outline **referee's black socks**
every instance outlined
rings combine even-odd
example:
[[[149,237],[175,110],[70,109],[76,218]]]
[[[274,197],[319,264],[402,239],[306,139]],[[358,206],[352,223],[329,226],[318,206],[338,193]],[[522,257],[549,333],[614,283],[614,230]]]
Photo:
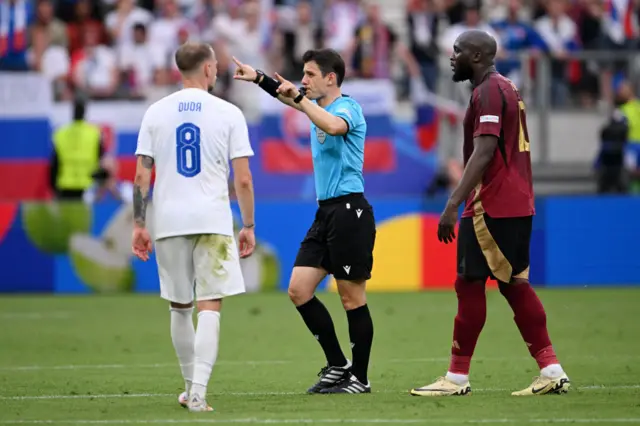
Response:
[[[328,311],[324,305],[315,295],[311,300],[297,307],[297,308],[309,330],[319,342],[325,354],[329,366],[339,367],[343,367],[348,363],[340,347],[332,319]]]
[[[362,384],[367,385],[368,383],[367,373],[373,337],[373,323],[367,304],[360,307],[346,311],[348,320],[350,340],[351,340],[353,362],[352,371],[355,376]]]

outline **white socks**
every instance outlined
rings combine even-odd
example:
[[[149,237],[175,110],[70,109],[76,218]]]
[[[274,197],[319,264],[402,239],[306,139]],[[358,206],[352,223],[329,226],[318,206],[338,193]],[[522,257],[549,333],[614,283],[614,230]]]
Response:
[[[541,375],[552,379],[556,379],[563,375],[564,372],[560,364],[553,364],[546,367],[541,370]],[[460,386],[464,385],[469,382],[469,376],[467,375],[452,373],[447,371],[446,378],[452,382]]]
[[[220,313],[215,311],[209,311],[205,310],[198,313],[198,319],[197,330],[195,336],[195,361],[193,373],[193,383],[191,389],[191,394],[198,394],[200,397],[205,398],[208,384],[212,370],[216,360],[218,351],[220,324]]]
[[[541,370],[541,375],[552,379],[556,379],[563,375],[565,373],[564,372],[560,364],[551,364]]]
[[[183,377],[185,381],[185,389],[188,394],[193,380],[194,362],[194,355],[195,333],[192,314],[194,308],[181,309],[170,307],[171,317],[171,335],[174,348],[179,361]]]
[[[552,379],[556,379],[563,375],[564,372],[560,364],[553,364],[546,367],[541,370],[541,375]],[[469,376],[467,375],[452,373],[447,371],[446,378],[452,382],[460,386],[465,385],[469,380]]]
[[[460,386],[464,385],[469,382],[469,376],[467,375],[448,372],[447,371],[446,377],[447,379],[456,384]]]

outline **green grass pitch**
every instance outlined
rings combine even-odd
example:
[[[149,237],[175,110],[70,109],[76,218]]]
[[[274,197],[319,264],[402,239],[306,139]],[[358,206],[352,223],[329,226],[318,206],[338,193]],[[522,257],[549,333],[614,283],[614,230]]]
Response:
[[[365,425],[442,424],[545,424],[549,423],[640,424],[640,288],[539,290],[540,297],[545,304],[552,341],[574,387],[568,395],[515,398],[509,392],[528,386],[538,371],[517,331],[507,304],[495,290],[488,294],[488,318],[472,366],[472,396],[431,399],[409,396],[408,389],[431,382],[446,371],[457,299],[453,292],[379,293],[368,296],[374,321],[375,333],[370,372],[372,395],[304,395],[323,363],[322,350],[306,328],[284,292],[241,295],[224,301],[219,358],[210,381],[208,400],[216,412],[191,414],[176,404],[182,381],[170,338],[168,305],[156,296],[137,295],[105,296],[0,297],[0,426],[16,424],[98,425],[287,424],[325,424],[344,423]],[[336,294],[320,294],[332,313],[344,349],[350,357],[346,319]]]

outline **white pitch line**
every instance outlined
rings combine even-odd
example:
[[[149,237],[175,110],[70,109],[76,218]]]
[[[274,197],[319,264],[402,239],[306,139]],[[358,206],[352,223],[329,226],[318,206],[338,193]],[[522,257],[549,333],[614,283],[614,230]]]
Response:
[[[98,370],[105,369],[110,369],[163,368],[177,367],[177,363],[155,363],[153,364],[92,364],[60,365],[49,366],[43,365],[11,366],[0,366],[0,371],[28,371],[51,370],[86,370],[94,369]],[[288,364],[293,361],[279,360],[249,360],[245,361],[233,360],[219,360],[215,365],[269,365]]]
[[[427,424],[480,424],[503,423],[585,423],[592,424],[615,423],[640,423],[640,418],[555,418],[519,419],[514,418],[480,419],[365,419],[265,419],[252,418],[236,419],[221,419],[213,417],[209,419],[143,419],[139,420],[125,419],[103,420],[2,420],[0,424],[96,424],[100,425],[119,424]]]
[[[67,319],[72,317],[71,313],[62,311],[58,312],[48,312],[44,313],[32,312],[8,312],[0,314],[0,319],[6,319],[29,320],[38,320],[61,319]]]
[[[0,371],[13,371],[17,372],[22,371],[57,370],[87,370],[94,369],[98,370],[107,369],[131,369],[173,368],[178,365],[175,363],[154,363],[150,364],[89,364],[55,365],[51,366],[41,365],[9,366],[0,366]],[[308,361],[302,360],[219,360],[215,365],[238,365],[247,366],[270,365],[282,365],[300,363],[307,363]],[[428,358],[388,359],[383,359],[375,362],[379,364],[392,363],[430,363],[449,362],[449,357],[426,357]],[[530,357],[524,356],[520,357],[482,357],[474,358],[474,361],[491,362],[519,361],[530,360]],[[640,359],[639,355],[624,355],[617,358],[632,360],[635,359]],[[579,357],[570,357],[574,360],[578,359],[597,359],[597,357],[587,356],[581,356]]]
[[[92,364],[84,365],[80,364],[76,365],[58,365],[52,366],[38,365],[14,366],[0,367],[0,370],[5,371],[28,371],[51,370],[81,370],[94,369],[98,370],[103,369],[114,369],[137,368],[165,368],[174,366],[177,364],[161,363],[157,363],[155,364],[139,364],[135,365],[129,364],[130,365],[122,364]]]
[[[430,358],[405,358],[389,359],[377,361],[379,363],[409,363],[432,362],[449,362],[451,357],[432,357]],[[473,358],[474,362],[480,361],[487,362],[524,361],[531,360],[531,356],[512,356],[510,357],[481,357]],[[578,360],[591,360],[598,361],[602,359],[601,357],[590,355],[583,355],[577,356],[568,357],[570,361],[564,361],[567,362]],[[618,355],[612,357],[618,360],[636,360],[640,359],[640,355]]]
[[[0,400],[53,400],[76,399],[110,399],[133,398],[158,397],[176,397],[177,393],[173,394],[167,393],[133,393],[131,394],[105,394],[59,395],[5,396],[0,396]],[[212,396],[293,396],[295,395],[306,396],[307,394],[303,392],[213,392]],[[578,391],[600,391],[619,390],[640,389],[640,385],[616,385],[606,386],[599,385],[595,386],[584,386],[575,388]],[[474,388],[473,392],[510,392],[516,389],[498,388]],[[374,391],[373,394],[383,393],[408,394],[408,389],[406,390],[384,390]]]
[[[71,399],[108,399],[131,398],[158,397],[166,397],[175,396],[178,394],[146,393],[134,393],[130,394],[99,394],[93,395],[89,394],[75,395],[50,395],[28,396],[0,396],[0,400],[48,400]]]

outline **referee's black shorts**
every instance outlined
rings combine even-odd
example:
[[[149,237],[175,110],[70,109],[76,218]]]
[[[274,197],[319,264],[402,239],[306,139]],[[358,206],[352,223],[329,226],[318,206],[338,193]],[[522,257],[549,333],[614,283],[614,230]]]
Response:
[[[373,263],[373,252],[376,234],[376,228],[373,209],[362,193],[354,193],[334,198],[320,201],[313,224],[308,231],[300,246],[295,262],[295,266],[319,267],[324,269],[336,279],[354,281],[370,280]]]
[[[484,213],[469,217],[463,217],[460,222],[458,233],[457,254],[458,274],[470,280],[484,280],[491,278],[501,282],[508,283],[514,278],[529,279],[530,246],[533,217],[493,218]]]

